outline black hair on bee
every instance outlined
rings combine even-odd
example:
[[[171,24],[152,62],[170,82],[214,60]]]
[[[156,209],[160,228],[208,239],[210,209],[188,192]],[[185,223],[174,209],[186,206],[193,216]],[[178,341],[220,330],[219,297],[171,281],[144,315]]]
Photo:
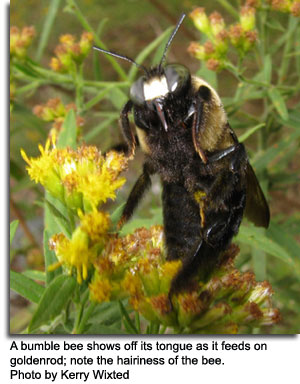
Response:
[[[233,237],[237,233],[244,214],[257,226],[268,227],[270,215],[268,205],[247,156],[244,145],[240,143],[230,126],[221,100],[216,91],[204,80],[191,74],[185,66],[178,64],[165,64],[167,51],[186,15],[182,15],[167,43],[160,63],[154,68],[148,69],[127,57],[95,47],[105,53],[129,61],[141,69],[145,73],[133,83],[130,90],[130,98],[121,112],[121,128],[128,148],[127,155],[132,158],[135,152],[136,140],[128,118],[128,113],[133,112],[138,140],[145,157],[142,173],[136,182],[128,198],[119,223],[120,227],[129,220],[145,192],[151,186],[151,175],[159,173],[163,188],[162,197],[165,240],[168,260],[182,259],[182,267],[171,283],[170,295],[187,288],[192,278],[197,272],[205,281],[217,263],[221,253],[229,246]]]

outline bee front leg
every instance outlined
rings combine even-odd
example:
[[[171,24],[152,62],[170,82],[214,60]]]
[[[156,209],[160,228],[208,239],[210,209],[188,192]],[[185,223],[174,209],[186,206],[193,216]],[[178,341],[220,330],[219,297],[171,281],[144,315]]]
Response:
[[[145,163],[143,169],[143,173],[140,175],[131,191],[126,203],[125,207],[124,207],[122,215],[117,226],[120,230],[124,224],[130,219],[134,211],[138,205],[147,189],[151,186],[151,180],[150,176],[155,173],[154,169],[147,163]]]
[[[237,143],[223,150],[221,150],[210,156],[208,156],[208,163],[212,163],[225,159],[229,159],[229,169],[233,172],[239,172],[241,163],[246,163],[247,157],[247,156],[244,145],[240,143],[237,142]]]
[[[209,101],[211,100],[211,92],[209,88],[205,86],[201,86],[195,96],[189,115],[193,114],[192,135],[194,147],[197,153],[198,153],[204,164],[206,164],[208,161],[207,157],[202,147],[201,142],[201,133],[205,129],[206,125],[209,105]]]
[[[122,110],[121,115],[121,129],[127,145],[128,146],[127,155],[129,158],[133,158],[135,150],[136,144],[135,136],[134,135],[131,128],[128,117],[129,112],[133,109],[133,103],[130,99],[125,105]]]

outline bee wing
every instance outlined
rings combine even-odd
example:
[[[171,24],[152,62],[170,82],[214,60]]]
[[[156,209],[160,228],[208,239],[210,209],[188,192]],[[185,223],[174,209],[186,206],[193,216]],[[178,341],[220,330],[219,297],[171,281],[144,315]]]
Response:
[[[246,172],[247,190],[246,199],[245,216],[257,226],[267,228],[269,225],[270,217],[270,213],[268,205],[263,192],[260,186],[252,166],[248,162]]]

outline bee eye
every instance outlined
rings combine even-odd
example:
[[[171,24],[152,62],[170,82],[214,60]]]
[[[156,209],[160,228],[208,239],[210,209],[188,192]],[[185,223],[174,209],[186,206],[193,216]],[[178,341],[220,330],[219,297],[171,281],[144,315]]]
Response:
[[[169,92],[173,93],[178,91],[185,87],[189,81],[190,77],[190,74],[189,70],[185,67],[181,65],[175,64],[170,64],[166,66],[164,70],[167,81]]]
[[[145,101],[144,90],[144,82],[145,78],[144,77],[140,77],[137,81],[133,83],[130,89],[130,98],[133,102],[135,104],[139,105],[143,105]]]

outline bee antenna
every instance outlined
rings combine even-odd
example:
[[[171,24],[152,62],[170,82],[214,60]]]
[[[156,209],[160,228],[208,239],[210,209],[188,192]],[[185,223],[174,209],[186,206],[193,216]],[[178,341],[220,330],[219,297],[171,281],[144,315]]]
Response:
[[[97,46],[93,46],[93,49],[97,50],[104,53],[115,57],[118,58],[125,60],[133,64],[138,67],[138,68],[143,70],[148,77],[149,74],[147,68],[140,64],[136,62],[132,59],[124,55],[121,55],[114,52],[105,50]]]
[[[187,15],[183,13],[180,18],[168,41],[165,47],[162,58],[159,64],[159,68],[161,68],[163,63],[165,60],[168,49],[172,42],[175,36],[183,21],[186,16]]]

